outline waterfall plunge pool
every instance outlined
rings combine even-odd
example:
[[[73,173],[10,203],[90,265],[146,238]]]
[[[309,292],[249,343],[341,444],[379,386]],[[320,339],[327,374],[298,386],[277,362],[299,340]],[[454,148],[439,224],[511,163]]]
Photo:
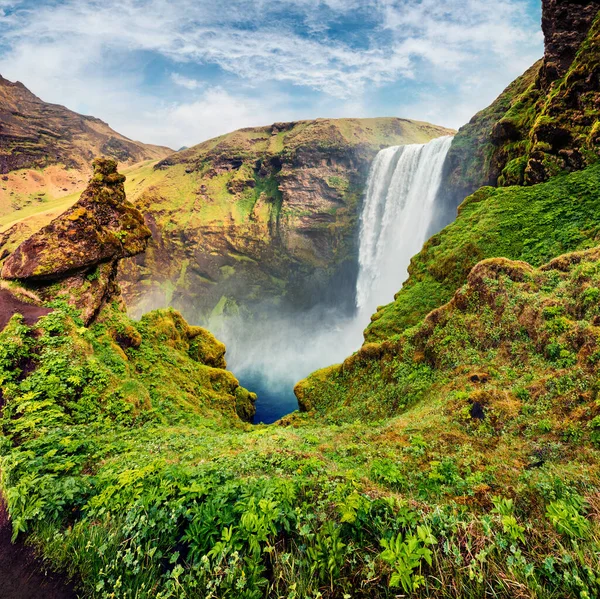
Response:
[[[411,257],[419,252],[428,236],[436,232],[431,229],[436,217],[444,163],[452,142],[452,136],[444,136],[425,144],[413,144],[385,148],[376,155],[370,170],[360,221],[358,257],[359,267],[356,288],[356,312],[353,318],[342,318],[332,310],[323,312],[316,307],[309,312],[267,319],[253,324],[238,318],[225,322],[216,335],[227,344],[229,366],[242,385],[258,395],[254,422],[269,424],[299,408],[293,390],[295,383],[316,370],[338,363],[358,349],[362,342],[362,334],[377,306],[390,302],[405,280]]]

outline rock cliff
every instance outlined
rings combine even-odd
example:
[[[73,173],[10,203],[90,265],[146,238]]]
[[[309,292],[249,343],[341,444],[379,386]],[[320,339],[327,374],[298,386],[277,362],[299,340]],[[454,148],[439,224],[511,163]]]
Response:
[[[599,73],[600,39],[599,2],[544,0],[542,22],[545,39],[545,56],[510,85],[493,104],[473,117],[470,122],[459,130],[449,154],[446,168],[447,202],[454,206],[482,185],[529,185],[541,182],[557,174],[581,169],[597,161],[600,154],[598,114],[600,110],[600,77]]]
[[[321,119],[240,130],[170,156],[154,167],[131,172],[128,194],[143,213],[153,236],[146,254],[124,262],[120,277],[127,303],[138,313],[152,306],[172,304],[196,321],[218,318],[225,311],[247,311],[251,313],[266,303],[280,310],[311,307],[318,303],[333,304],[341,311],[353,309],[359,208],[371,161],[380,147],[423,142],[452,132],[429,124],[393,118],[381,119]]]

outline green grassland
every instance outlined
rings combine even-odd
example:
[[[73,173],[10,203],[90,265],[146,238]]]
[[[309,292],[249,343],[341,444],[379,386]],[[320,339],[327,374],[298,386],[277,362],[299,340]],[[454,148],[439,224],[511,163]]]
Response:
[[[392,303],[379,309],[365,333],[366,340],[372,342],[384,340],[415,324],[431,310],[448,301],[459,286],[464,283],[471,268],[482,259],[499,256],[517,260],[524,260],[538,266],[561,253],[593,247],[598,244],[600,237],[600,167],[594,166],[582,171],[555,178],[546,183],[531,187],[482,188],[464,200],[460,208],[457,220],[428,241],[421,252],[412,259],[409,271],[409,278]]]

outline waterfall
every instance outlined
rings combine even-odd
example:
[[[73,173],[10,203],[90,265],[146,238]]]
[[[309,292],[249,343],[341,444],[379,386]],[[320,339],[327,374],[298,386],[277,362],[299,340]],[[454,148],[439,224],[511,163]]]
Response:
[[[380,151],[374,160],[368,179],[366,196],[360,223],[359,252],[359,272],[356,290],[356,302],[360,321],[369,317],[378,305],[391,301],[407,277],[407,271],[411,257],[420,251],[426,239],[435,211],[435,200],[441,182],[443,165],[452,141],[452,136],[438,138],[428,143],[390,147]]]
[[[257,421],[271,422],[297,408],[297,402],[292,390],[295,383],[317,369],[343,360],[361,345],[364,329],[377,305],[391,300],[404,281],[410,258],[420,250],[427,237],[436,209],[435,202],[442,175],[443,165],[452,137],[443,137],[424,145],[411,145],[387,148],[377,154],[370,171],[360,225],[359,272],[356,290],[358,312],[351,317],[342,316],[333,308],[326,313],[318,307],[303,314],[269,313],[268,319],[253,322],[238,316],[222,324],[217,336],[226,342],[230,366],[244,385],[258,391]]]

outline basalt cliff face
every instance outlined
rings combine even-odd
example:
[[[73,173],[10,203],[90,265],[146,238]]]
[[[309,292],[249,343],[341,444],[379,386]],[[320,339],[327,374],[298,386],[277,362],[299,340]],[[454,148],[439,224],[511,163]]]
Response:
[[[545,56],[510,85],[492,105],[475,115],[470,122],[460,129],[449,153],[446,168],[447,200],[454,208],[464,197],[483,185],[530,185],[545,181],[554,175],[579,170],[597,161],[600,153],[600,132],[598,117],[600,110],[600,22],[597,18],[600,2],[544,0],[542,4],[542,26],[545,38]]]
[[[452,131],[425,123],[393,118],[379,119],[346,119],[277,123],[271,126],[240,130],[170,156],[153,167],[130,172],[129,195],[143,213],[153,236],[146,254],[124,262],[120,277],[128,305],[138,313],[153,305],[172,304],[197,321],[219,318],[224,312],[253,312],[266,304],[283,309],[304,309],[318,304],[335,304],[340,311],[353,309],[359,206],[373,156],[384,146],[424,142]]]

